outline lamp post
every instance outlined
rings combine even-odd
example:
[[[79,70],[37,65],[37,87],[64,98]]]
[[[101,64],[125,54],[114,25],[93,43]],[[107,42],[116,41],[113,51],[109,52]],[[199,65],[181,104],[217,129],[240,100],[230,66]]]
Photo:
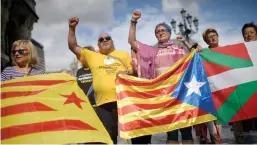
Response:
[[[78,69],[78,64],[75,58],[72,63],[71,62],[70,66],[72,73],[73,76],[76,76],[76,73]]]
[[[179,30],[179,33],[176,32],[176,22],[173,18],[171,22],[170,21],[173,30],[176,35],[180,35],[184,36],[187,40],[188,42],[189,40],[189,38],[194,34],[198,32],[199,21],[195,16],[194,20],[192,20],[192,16],[191,15],[186,13],[186,10],[182,9],[181,12],[180,11],[183,20],[183,24],[181,21],[178,26]],[[192,21],[193,23],[195,28],[195,32],[192,28]]]

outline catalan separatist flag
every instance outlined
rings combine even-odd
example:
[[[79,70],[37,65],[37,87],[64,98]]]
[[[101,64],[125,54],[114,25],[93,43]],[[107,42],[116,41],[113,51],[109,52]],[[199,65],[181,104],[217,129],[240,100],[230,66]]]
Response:
[[[256,106],[257,98],[257,41],[253,42],[243,43],[215,48],[210,49],[212,50],[205,50],[201,52],[201,58],[202,56],[204,66],[206,70],[212,93],[213,100],[215,105],[215,108],[217,112],[217,116],[219,123],[224,124],[231,122],[252,118],[257,117],[257,104]]]
[[[34,76],[19,78],[7,81],[1,83],[1,143],[6,144],[58,144],[100,142],[110,144],[112,144],[112,141],[106,130],[91,106],[90,103],[82,91],[77,84],[76,79],[67,74],[61,73],[56,74],[50,74]]]
[[[127,139],[146,135],[170,131],[202,123],[211,121],[216,119],[215,108],[211,96],[211,92],[199,53],[194,51],[181,59],[162,75],[152,80],[143,79],[130,76],[122,75],[116,81],[117,85],[116,89],[118,96],[118,110],[120,130],[120,136]]]

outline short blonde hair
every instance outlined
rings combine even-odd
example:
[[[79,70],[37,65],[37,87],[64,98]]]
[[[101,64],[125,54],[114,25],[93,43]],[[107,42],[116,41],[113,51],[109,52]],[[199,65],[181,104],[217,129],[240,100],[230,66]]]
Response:
[[[18,40],[14,42],[12,48],[13,51],[16,47],[23,48],[27,48],[29,56],[29,63],[28,61],[29,66],[34,66],[39,62],[38,57],[37,51],[34,46],[32,42],[28,40]],[[12,54],[11,56],[13,65],[17,65],[15,59],[14,55]]]
[[[217,35],[218,36],[219,36],[216,30],[212,28],[209,28],[205,30],[202,35],[203,39],[207,44],[208,42],[207,35],[212,32],[212,33],[216,33]]]

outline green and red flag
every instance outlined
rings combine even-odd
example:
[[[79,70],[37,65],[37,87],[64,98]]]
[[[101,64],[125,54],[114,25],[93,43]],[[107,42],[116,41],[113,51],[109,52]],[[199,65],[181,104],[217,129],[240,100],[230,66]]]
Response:
[[[257,117],[257,104],[256,106],[257,98],[257,41],[253,42],[243,43],[221,47],[213,48],[210,50],[205,49],[201,53],[202,60],[207,74],[212,93],[212,97],[214,102],[215,108],[217,112],[217,116],[219,123],[223,124],[231,122],[253,118]]]

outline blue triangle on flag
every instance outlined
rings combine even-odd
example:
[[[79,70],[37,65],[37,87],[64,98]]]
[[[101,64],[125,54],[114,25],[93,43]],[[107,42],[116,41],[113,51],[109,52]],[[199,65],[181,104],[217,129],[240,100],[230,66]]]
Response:
[[[172,94],[172,97],[174,97],[180,100],[185,103],[192,105],[198,108],[215,116],[216,116],[216,110],[215,110],[211,95],[211,92],[209,84],[203,65],[202,61],[200,57],[199,53],[195,53],[191,61],[177,85]]]

